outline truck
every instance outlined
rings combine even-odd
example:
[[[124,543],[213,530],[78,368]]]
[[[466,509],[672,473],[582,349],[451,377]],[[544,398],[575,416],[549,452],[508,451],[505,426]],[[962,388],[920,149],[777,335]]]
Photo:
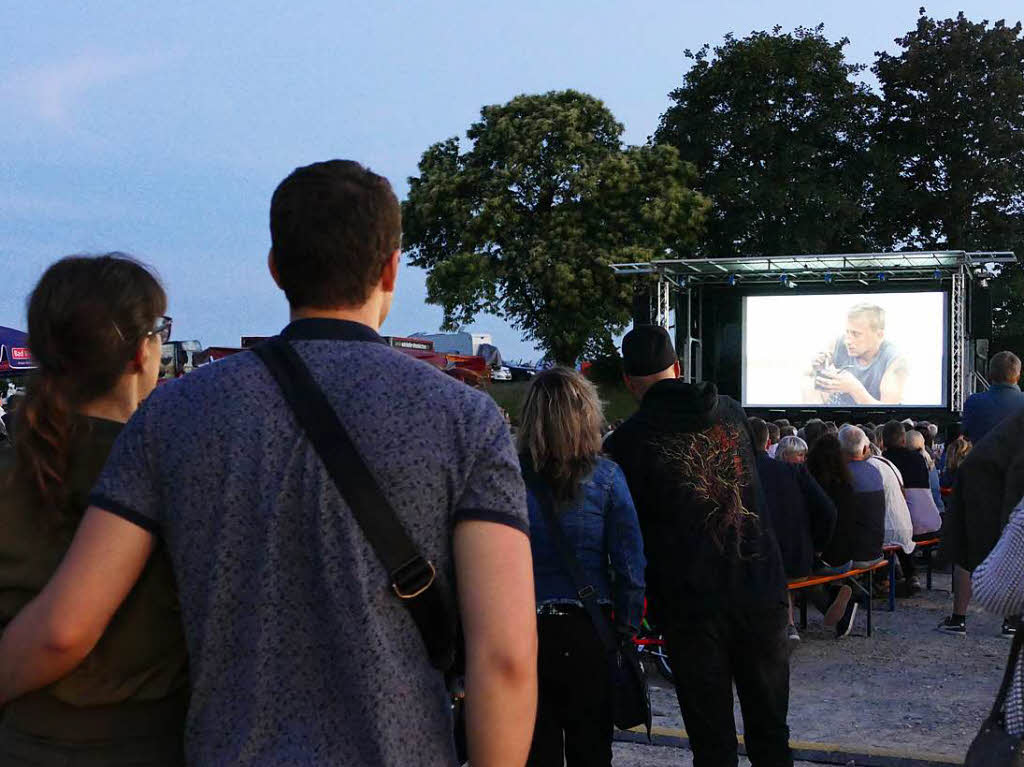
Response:
[[[490,333],[472,333],[465,331],[452,333],[435,333],[419,332],[412,334],[411,338],[418,338],[432,341],[434,350],[439,353],[446,354],[454,354],[467,357],[478,356],[482,344],[493,345]]]

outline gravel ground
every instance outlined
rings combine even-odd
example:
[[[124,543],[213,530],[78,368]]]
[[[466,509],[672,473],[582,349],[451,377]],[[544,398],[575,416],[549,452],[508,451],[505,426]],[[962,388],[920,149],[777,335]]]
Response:
[[[820,615],[810,608],[808,627],[794,653],[791,668],[791,698],[789,718],[792,740],[837,744],[854,752],[865,747],[895,749],[923,758],[929,755],[962,758],[994,699],[1010,644],[999,635],[1001,619],[971,608],[966,638],[936,632],[936,626],[950,611],[950,575],[935,574],[934,590],[912,598],[898,600],[895,613],[886,612],[884,601],[875,600],[873,638],[866,638],[863,609],[858,616],[853,635],[838,641],[822,627]],[[619,744],[616,764],[640,765],[689,764],[689,754],[662,753],[669,749]],[[652,700],[655,725],[673,728],[683,727],[674,692],[658,676],[652,676]],[[743,730],[737,706],[737,728]]]
[[[613,751],[613,764],[617,767],[691,767],[693,763],[691,753],[684,749],[633,744],[615,743]],[[740,767],[749,767],[750,763],[747,759],[740,757]],[[805,762],[797,762],[795,767],[812,767],[811,763]]]

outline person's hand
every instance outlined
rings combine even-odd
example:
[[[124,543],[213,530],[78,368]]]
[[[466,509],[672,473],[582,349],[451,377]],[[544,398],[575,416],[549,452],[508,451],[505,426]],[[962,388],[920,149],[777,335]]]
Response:
[[[855,394],[858,390],[863,389],[863,386],[857,378],[848,370],[830,372],[822,372],[817,375],[816,380],[817,387],[825,391],[851,394]]]

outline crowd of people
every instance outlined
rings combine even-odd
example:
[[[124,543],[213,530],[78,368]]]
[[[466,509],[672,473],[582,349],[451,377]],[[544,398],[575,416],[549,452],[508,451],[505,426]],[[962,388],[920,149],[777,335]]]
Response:
[[[0,448],[0,707],[0,762],[45,765],[455,765],[452,693],[464,700],[465,745],[471,765],[610,765],[614,700],[600,621],[627,647],[645,618],[663,631],[695,765],[737,765],[733,685],[742,707],[747,754],[755,767],[789,765],[789,660],[797,636],[786,582],[816,573],[841,574],[880,563],[886,545],[899,547],[902,594],[918,590],[913,558],[915,540],[941,530],[945,488],[957,486],[950,507],[971,509],[959,485],[998,496],[995,539],[1024,491],[1024,456],[988,447],[1018,399],[1019,360],[1011,355],[993,360],[1000,387],[968,409],[964,433],[938,442],[935,424],[891,421],[880,426],[752,419],[712,383],[684,383],[667,330],[637,325],[622,341],[625,381],[639,409],[607,434],[596,389],[580,372],[552,367],[531,380],[513,440],[506,418],[488,396],[388,347],[379,337],[399,276],[400,207],[387,181],[354,162],[331,161],[298,168],[279,185],[270,203],[270,276],[289,300],[291,321],[265,350],[238,355],[156,388],[161,348],[172,330],[164,291],[149,269],[123,254],[65,257],[46,270],[28,300],[29,338],[39,368]],[[810,593],[827,626],[846,637],[869,594],[853,578]],[[962,523],[959,565],[973,570],[996,544]],[[414,554],[392,567],[382,532],[393,522]],[[989,463],[1021,474],[999,491],[983,483]],[[309,420],[313,400],[325,403],[337,417]],[[270,362],[277,353],[291,360],[290,377]],[[1019,511],[1010,556],[1019,569]],[[965,625],[959,602],[950,621]]]

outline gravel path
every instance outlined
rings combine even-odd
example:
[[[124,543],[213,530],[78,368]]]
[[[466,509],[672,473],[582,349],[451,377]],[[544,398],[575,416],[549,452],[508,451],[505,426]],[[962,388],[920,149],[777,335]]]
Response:
[[[692,767],[693,762],[691,753],[684,749],[633,744],[616,743],[613,750],[613,761],[614,767]],[[749,767],[750,763],[747,759],[740,757],[740,767]],[[809,762],[797,762],[794,767],[813,767]]]
[[[898,600],[895,614],[886,611],[884,601],[875,601],[873,638],[864,637],[863,609],[858,616],[854,636],[839,640],[822,628],[819,615],[809,609],[809,626],[792,658],[790,725],[792,740],[837,744],[856,752],[863,747],[896,749],[922,757],[930,755],[962,758],[995,696],[1010,643],[999,635],[1001,619],[971,608],[966,638],[936,632],[936,626],[950,610],[949,575],[935,574],[934,590],[913,598]],[[682,722],[674,692],[655,675],[652,699],[656,725],[681,729]],[[616,764],[690,764],[676,759],[690,757],[662,753],[665,749],[620,745]],[[737,728],[743,729],[737,706]]]

